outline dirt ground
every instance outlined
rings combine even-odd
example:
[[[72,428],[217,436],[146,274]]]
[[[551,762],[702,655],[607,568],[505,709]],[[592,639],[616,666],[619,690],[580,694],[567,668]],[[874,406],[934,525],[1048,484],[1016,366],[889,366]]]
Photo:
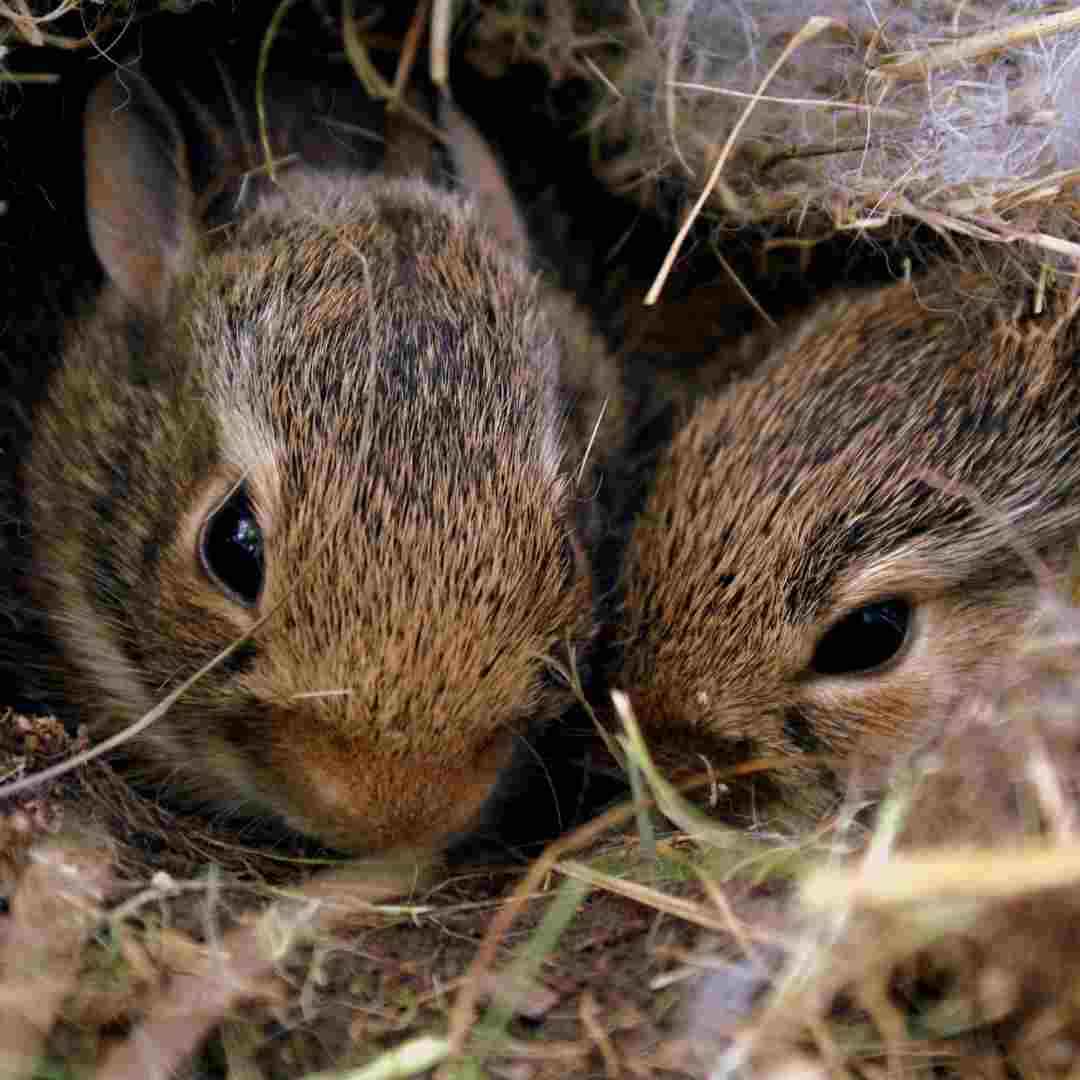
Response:
[[[609,828],[581,844],[573,859],[536,876],[521,894],[522,865],[351,865],[317,854],[251,846],[238,830],[173,814],[132,792],[107,765],[92,766],[9,803],[0,826],[0,865],[9,915],[1,944],[4,998],[18,1016],[23,995],[47,997],[26,985],[60,984],[49,1040],[31,1039],[38,1063],[12,1075],[137,1075],[154,1060],[199,1076],[300,1077],[333,1065],[337,1076],[413,1041],[445,1034],[467,982],[477,987],[477,1022],[470,1023],[464,1058],[439,1068],[438,1075],[549,1076],[701,1076],[716,1031],[704,1042],[690,1034],[702,971],[715,969],[718,957],[702,943],[707,928],[724,926],[694,871],[701,854],[679,831],[661,825],[653,858],[643,858],[635,829],[618,809]],[[56,721],[8,715],[4,722],[4,777],[20,776],[63,760],[78,748]],[[235,940],[271,909],[288,908],[295,923],[254,969],[238,975]],[[81,948],[67,953],[53,939],[57,911],[69,903],[82,913]],[[171,998],[186,978],[212,1015]],[[740,885],[741,902],[760,904],[777,886]],[[46,926],[38,920],[43,887],[54,897]],[[620,882],[643,884],[645,895],[620,895]],[[600,886],[574,876],[576,868],[602,875]],[[514,919],[493,935],[494,920],[512,909]],[[58,877],[45,886],[33,876],[44,868]],[[14,1055],[21,1049],[15,1034],[0,1050]],[[131,1074],[116,1062],[126,1052],[134,1057]],[[732,971],[748,980],[733,958]]]

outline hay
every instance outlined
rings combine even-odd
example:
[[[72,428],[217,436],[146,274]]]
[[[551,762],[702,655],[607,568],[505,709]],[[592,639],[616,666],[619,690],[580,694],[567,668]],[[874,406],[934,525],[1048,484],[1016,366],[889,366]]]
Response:
[[[869,842],[856,857],[823,856],[803,874],[781,938],[783,957],[765,972],[725,955],[718,972],[704,978],[691,1023],[696,1035],[712,1049],[704,1058],[710,1076],[807,1077],[905,1076],[929,1070],[943,1076],[1074,1075],[1080,1064],[1080,940],[1074,930],[1080,911],[1080,614],[1052,607],[1000,684],[950,719],[942,736],[901,768]],[[753,991],[737,1016],[722,1002],[738,975]]]
[[[648,11],[634,3],[623,20],[549,2],[542,18],[514,23],[503,10],[488,11],[477,36],[488,43],[509,42],[547,65],[556,78],[572,72],[590,80],[595,89],[590,126],[597,148],[596,171],[611,187],[657,209],[702,197],[721,152],[727,159],[706,200],[706,212],[723,227],[750,225],[821,239],[840,231],[863,231],[915,224],[977,240],[1031,245],[1031,258],[1071,266],[1080,252],[1075,221],[1080,173],[1080,12],[1055,4],[938,0],[916,5],[888,0],[819,0],[809,5],[788,0],[676,0]],[[803,33],[814,19],[830,22],[814,36]],[[805,39],[771,71],[801,33]]]

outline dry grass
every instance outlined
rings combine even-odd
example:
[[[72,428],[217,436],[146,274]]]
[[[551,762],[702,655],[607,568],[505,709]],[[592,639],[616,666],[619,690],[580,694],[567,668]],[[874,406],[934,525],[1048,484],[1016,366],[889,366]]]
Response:
[[[6,1059],[69,1060],[84,1076],[144,1076],[149,1053],[161,1068],[176,1066],[216,1027],[230,1075],[307,1075],[312,1032],[344,1065],[369,1060],[359,1077],[418,1075],[438,1065],[442,1076],[668,1075],[862,1077],[935,1072],[952,1076],[1065,1076],[1078,1065],[1080,989],[1080,846],[1076,837],[1080,767],[1080,614],[1049,608],[1042,626],[997,686],[950,719],[940,739],[904,765],[870,829],[851,808],[804,836],[778,836],[765,820],[746,830],[721,826],[687,803],[650,766],[630,713],[622,745],[679,831],[662,830],[649,859],[620,824],[634,818],[634,806],[621,807],[552,847],[504,897],[505,874],[450,878],[407,861],[351,864],[285,888],[253,873],[258,860],[205,874],[205,858],[193,855],[187,880],[154,868],[154,858],[123,856],[122,809],[86,766],[76,789],[35,796],[36,809],[8,808],[4,865],[17,883],[0,953],[0,991],[19,1019],[0,1048]],[[56,732],[45,722],[45,740],[23,722],[28,744],[56,753]],[[268,1016],[289,1034],[268,1038]],[[71,821],[95,821],[72,835]],[[39,1036],[55,1020],[48,1043]]]
[[[475,52],[500,47],[547,64],[554,78],[575,74],[592,81],[591,135],[597,148],[596,170],[616,192],[632,193],[648,207],[669,205],[672,190],[722,228],[755,223],[773,233],[817,242],[841,232],[893,234],[919,224],[959,240],[1018,246],[1021,262],[1071,270],[1079,253],[1076,185],[1080,175],[1080,17],[1062,3],[941,0],[915,5],[890,0],[744,3],[737,0],[679,0],[661,5],[628,4],[625,17],[592,15],[590,6],[555,0],[538,13],[510,3],[490,6],[481,25]]]
[[[1072,1075],[1080,1065],[1080,946],[1074,930],[1080,899],[1080,850],[1076,834],[1080,765],[1080,620],[1075,610],[1049,606],[1024,655],[1015,658],[999,685],[949,719],[940,738],[899,772],[867,842],[851,856],[823,858],[800,874],[781,951],[785,957],[748,1017],[716,1026],[717,1004],[731,970],[707,977],[696,1021],[699,1032],[714,1035],[713,1075],[899,1076],[934,1070],[939,1076]]]
[[[186,881],[124,856],[120,812],[86,765],[75,788],[37,797],[20,828],[8,827],[5,863],[17,883],[0,956],[0,992],[8,1002],[34,1001],[35,1011],[0,1047],[6,1055],[67,1055],[84,1076],[143,1076],[149,1052],[160,1067],[177,1065],[215,1028],[230,1075],[303,1076],[329,1046],[343,1067],[368,1061],[356,1076],[562,1076],[906,1076],[931,1070],[947,1076],[1070,1076],[1080,1053],[1080,847],[1076,836],[1080,773],[1080,613],[1049,603],[1042,621],[997,685],[948,720],[940,737],[902,766],[871,827],[857,807],[843,808],[811,834],[781,836],[766,819],[741,830],[719,824],[683,799],[653,768],[628,710],[620,745],[678,831],[662,826],[649,857],[625,826],[639,808],[623,806],[551,847],[517,882],[489,872],[453,877],[403,860],[350,864],[284,888],[252,873],[255,862],[207,875],[197,855]],[[57,731],[44,721],[44,738],[23,722],[27,764],[57,753]],[[265,1027],[270,1016],[288,1033],[271,1039]],[[28,1036],[56,1022],[47,1044]],[[72,839],[70,821],[93,822]]]

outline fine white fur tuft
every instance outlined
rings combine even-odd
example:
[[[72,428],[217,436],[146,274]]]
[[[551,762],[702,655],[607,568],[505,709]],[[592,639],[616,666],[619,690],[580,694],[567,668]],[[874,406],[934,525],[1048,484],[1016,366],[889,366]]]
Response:
[[[659,186],[683,185],[690,200],[702,191],[723,144],[747,113],[711,198],[711,209],[729,223],[786,222],[808,234],[877,227],[897,217],[985,240],[1028,241],[1040,257],[1080,257],[1073,186],[1080,177],[1080,11],[1042,2],[932,0],[916,5],[880,0],[671,0],[660,15],[636,21],[618,67],[609,67],[608,88],[597,108],[596,125],[617,151],[602,166],[611,182],[651,202]],[[814,15],[834,22],[801,45],[767,78],[786,46]]]

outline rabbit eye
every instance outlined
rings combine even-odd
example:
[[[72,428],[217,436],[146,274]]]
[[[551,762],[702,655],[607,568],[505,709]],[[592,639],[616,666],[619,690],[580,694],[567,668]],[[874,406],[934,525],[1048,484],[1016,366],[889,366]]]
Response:
[[[811,662],[811,669],[819,674],[832,675],[863,673],[879,668],[897,655],[907,639],[911,616],[911,606],[907,600],[893,597],[866,604],[853,610],[828,630],[819,642]]]
[[[235,599],[248,606],[255,604],[262,586],[264,557],[262,533],[246,491],[243,487],[239,487],[208,518],[202,530],[200,545],[200,556],[203,567],[211,578]]]

